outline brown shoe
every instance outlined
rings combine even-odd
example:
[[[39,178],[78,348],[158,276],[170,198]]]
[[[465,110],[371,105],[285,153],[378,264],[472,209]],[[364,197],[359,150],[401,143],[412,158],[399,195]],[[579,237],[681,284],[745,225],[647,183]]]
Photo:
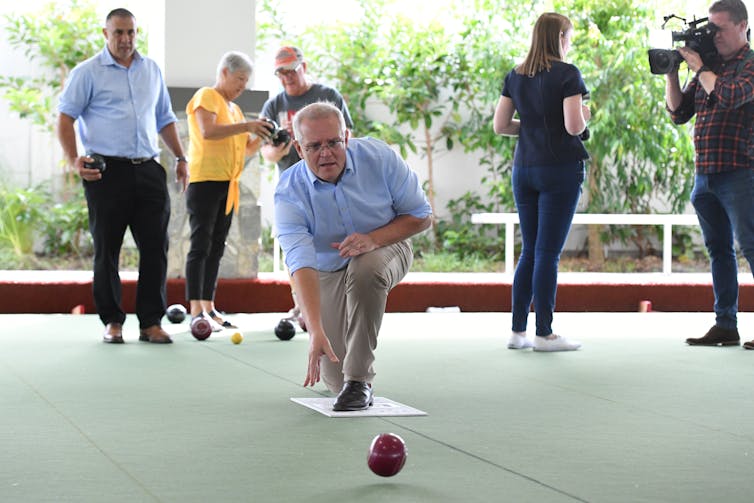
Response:
[[[754,340],[746,342],[743,345],[744,349],[750,350],[754,350]]]
[[[740,344],[740,338],[737,329],[725,329],[714,325],[702,338],[690,338],[686,339],[687,344],[691,345],[714,346],[731,346]]]
[[[108,323],[105,328],[105,332],[103,334],[103,342],[107,343],[120,344],[124,343],[122,335],[122,324],[118,323]]]
[[[173,342],[168,333],[163,330],[160,325],[154,325],[140,330],[139,340],[145,342],[160,344],[168,344]]]

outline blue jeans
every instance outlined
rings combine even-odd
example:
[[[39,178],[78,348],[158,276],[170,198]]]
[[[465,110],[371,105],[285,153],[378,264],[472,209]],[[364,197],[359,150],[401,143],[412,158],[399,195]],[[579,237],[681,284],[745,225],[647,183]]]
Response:
[[[734,237],[738,242],[743,254],[754,271],[754,170],[741,169],[728,172],[709,174],[697,174],[691,197],[691,201],[696,211],[710,258],[714,296],[714,309],[716,316],[716,325],[728,329],[734,329],[737,325],[738,291],[736,252],[734,246]]]
[[[512,330],[518,332],[526,331],[528,313],[533,299],[536,316],[536,335],[545,336],[552,334],[552,321],[556,298],[558,265],[561,252],[568,234],[578,201],[585,175],[583,160],[565,164],[528,167],[514,166],[512,177],[514,197],[519,215],[522,240],[522,251],[515,271],[512,292]]]

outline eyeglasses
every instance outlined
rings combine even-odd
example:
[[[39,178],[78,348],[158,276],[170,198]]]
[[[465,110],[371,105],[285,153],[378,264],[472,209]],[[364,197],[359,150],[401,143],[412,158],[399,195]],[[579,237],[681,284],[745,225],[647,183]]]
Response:
[[[295,68],[291,69],[278,69],[274,71],[275,76],[279,77],[283,76],[287,77],[291,76],[296,73],[301,66],[300,62]]]
[[[310,154],[319,154],[323,148],[327,148],[332,152],[341,149],[344,143],[344,139],[335,139],[322,143],[315,143],[303,145],[303,150]]]

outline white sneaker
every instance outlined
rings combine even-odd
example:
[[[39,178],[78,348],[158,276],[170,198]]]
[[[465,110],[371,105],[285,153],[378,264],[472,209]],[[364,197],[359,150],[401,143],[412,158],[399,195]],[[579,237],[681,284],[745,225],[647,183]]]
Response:
[[[219,332],[223,330],[223,327],[212,318],[213,317],[209,315],[209,313],[203,311],[202,313],[196,316],[196,318],[202,317],[208,321],[212,330],[212,332]]]
[[[285,317],[285,319],[291,320],[295,320],[301,316],[301,312],[299,306],[296,304],[294,304],[294,307],[289,310]]]
[[[570,341],[562,336],[557,336],[553,339],[547,339],[546,337],[536,336],[533,349],[535,351],[549,352],[560,351],[573,351],[578,349],[581,347],[581,343],[576,341]]]
[[[526,337],[526,332],[512,332],[511,336],[508,343],[508,349],[524,349],[533,347],[534,344],[528,339]]]

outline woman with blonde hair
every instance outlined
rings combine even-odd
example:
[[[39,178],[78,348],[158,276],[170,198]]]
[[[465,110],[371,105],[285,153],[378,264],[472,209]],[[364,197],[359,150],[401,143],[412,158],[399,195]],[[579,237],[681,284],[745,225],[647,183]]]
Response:
[[[186,107],[189,130],[189,166],[190,182],[186,195],[187,212],[189,216],[191,244],[186,263],[186,296],[189,301],[191,318],[207,317],[215,331],[235,327],[216,311],[214,299],[220,264],[234,211],[238,211],[240,195],[239,180],[247,157],[256,154],[271,134],[269,123],[263,120],[246,120],[239,106],[233,102],[246,88],[252,72],[252,64],[248,56],[239,52],[227,52],[218,64],[215,86],[199,88]]]
[[[566,62],[565,58],[570,49],[574,27],[568,18],[556,13],[545,13],[538,18],[533,31],[531,45],[526,59],[506,76],[493,121],[494,130],[497,134],[518,136],[514,157],[512,179],[514,197],[519,216],[523,245],[514,276],[512,296],[512,334],[508,344],[510,350],[533,347],[535,351],[566,351],[578,349],[582,344],[552,333],[552,322],[556,296],[558,263],[576,208],[585,174],[585,161],[589,157],[580,137],[586,136],[590,111],[583,101],[588,92],[578,68]],[[533,300],[536,317],[536,336],[533,343],[526,337],[527,317]]]

